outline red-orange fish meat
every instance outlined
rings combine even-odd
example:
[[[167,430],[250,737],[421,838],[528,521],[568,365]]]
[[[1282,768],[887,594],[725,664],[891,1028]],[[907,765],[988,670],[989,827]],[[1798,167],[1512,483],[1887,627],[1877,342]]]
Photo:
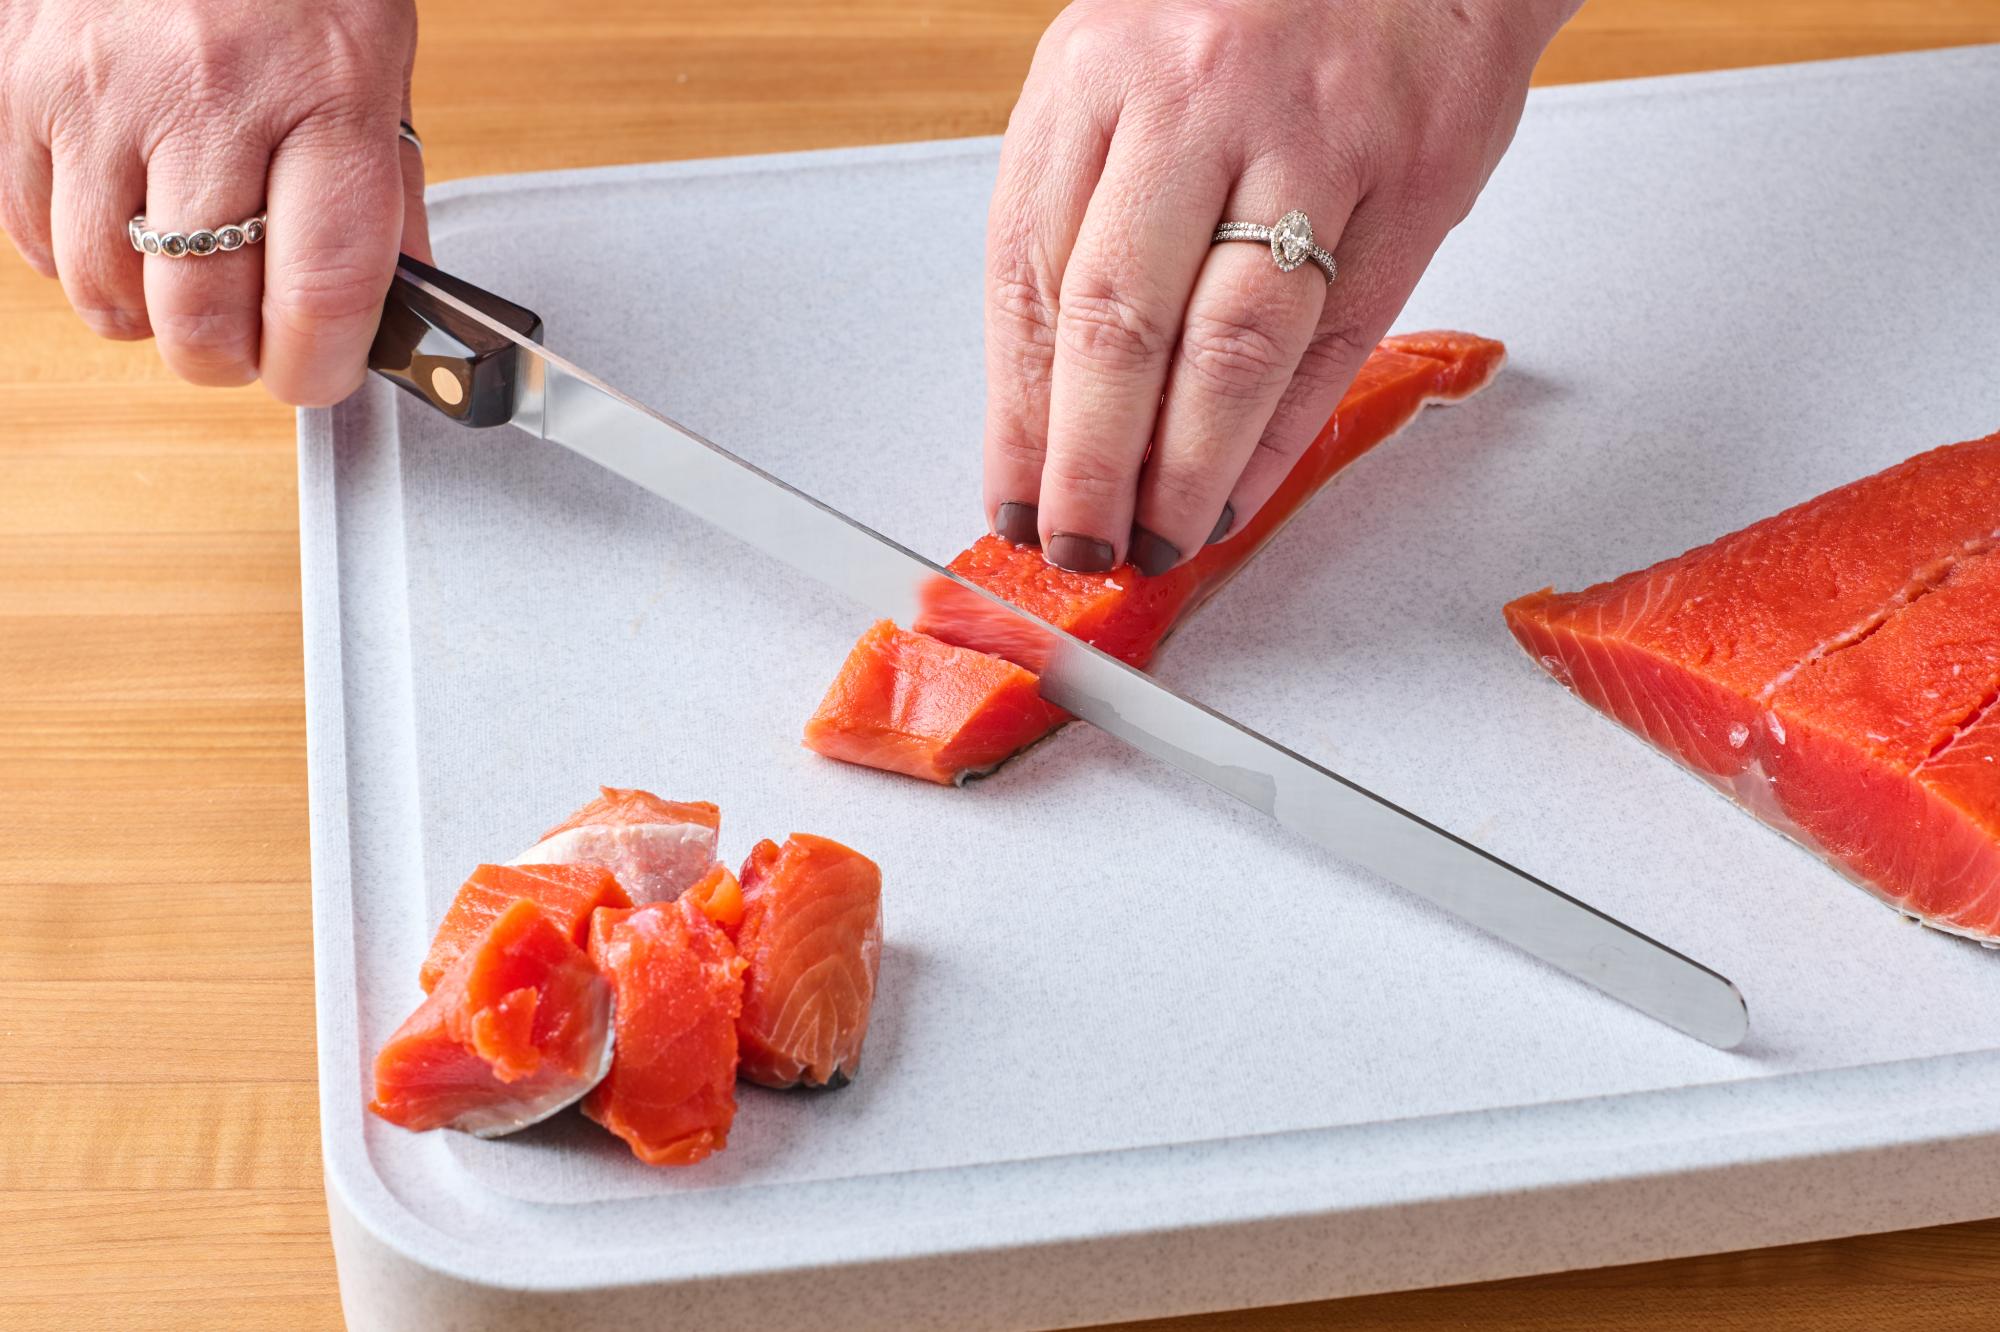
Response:
[[[536,1123],[581,1098],[603,1077],[612,1057],[611,989],[562,926],[532,900],[516,899],[500,912],[437,980],[428,998],[385,1043],[374,1062],[375,1097],[369,1108],[380,1117],[415,1131],[448,1126],[482,1136],[496,1136]]]
[[[1988,940],[2000,938],[2000,520],[2000,434],[1927,452],[1670,560],[1577,593],[1541,591],[1512,602],[1504,613],[1515,637],[1557,680],[1899,909],[1939,928]]]
[[[655,1165],[690,1165],[725,1147],[736,1108],[734,1089],[738,1059],[737,1021],[742,1008],[744,963],[729,938],[692,894],[672,902],[658,902],[632,909],[601,909],[593,915],[589,956],[615,989],[616,1053],[608,1073],[584,1101],[585,1114],[622,1138],[640,1160]]]
[[[585,941],[592,912],[603,906],[627,907],[631,902],[611,872],[591,865],[479,865],[460,888],[440,924],[420,972],[419,983],[428,993],[463,951],[482,936],[492,923],[514,902],[527,899],[541,907],[545,916],[580,947]]]
[[[875,996],[881,945],[881,874],[874,862],[838,842],[806,834],[792,834],[782,846],[767,839],[752,850],[740,873],[744,917],[735,935],[747,968],[740,1021],[741,1077],[769,1087],[842,1086],[856,1074]]]

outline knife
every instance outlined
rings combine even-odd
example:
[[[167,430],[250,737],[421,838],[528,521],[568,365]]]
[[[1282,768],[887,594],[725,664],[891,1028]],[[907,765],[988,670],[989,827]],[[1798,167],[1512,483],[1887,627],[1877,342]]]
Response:
[[[1365,788],[1189,698],[946,570],[688,430],[542,347],[542,322],[533,312],[406,256],[400,262],[370,356],[370,367],[452,419],[476,428],[510,424],[582,455],[869,608],[876,615],[908,624],[941,593],[1006,617],[1035,650],[1046,700],[1265,813],[1290,830],[1671,1027],[1719,1049],[1734,1048],[1748,1033],[1747,1005],[1729,979]]]

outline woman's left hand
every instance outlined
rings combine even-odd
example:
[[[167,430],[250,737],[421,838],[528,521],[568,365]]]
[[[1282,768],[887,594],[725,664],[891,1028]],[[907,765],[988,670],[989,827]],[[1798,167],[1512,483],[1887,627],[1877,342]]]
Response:
[[[1144,573],[1164,572],[1254,513],[1276,489],[1400,309],[1445,234],[1464,217],[1512,136],[1535,59],[1577,4],[1561,0],[1077,0],[1046,33],[1009,126],[988,231],[986,505],[992,530],[1019,542],[1039,542],[1050,562],[1079,571],[1105,571],[1130,558]],[[1220,221],[1273,222],[1301,209],[1339,268],[1332,286],[1312,262],[1282,273],[1265,247],[1210,241]]]

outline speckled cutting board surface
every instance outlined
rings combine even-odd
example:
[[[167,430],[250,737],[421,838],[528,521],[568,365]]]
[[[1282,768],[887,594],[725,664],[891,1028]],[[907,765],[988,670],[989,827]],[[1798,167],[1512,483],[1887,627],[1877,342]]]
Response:
[[[834,1095],[745,1094],[729,1151],[695,1170],[653,1171],[573,1116],[508,1142],[359,1128],[385,1174],[444,1162],[490,1193],[538,1204],[752,1192],[761,1186],[1129,1150],[1635,1093],[2000,1048],[2000,954],[1913,927],[1553,685],[1509,640],[1499,609],[1548,583],[1571,588],[1656,561],[1925,448],[1998,428],[2000,63],[1987,51],[1910,66],[1891,62],[1535,97],[1514,148],[1397,323],[1503,338],[1512,360],[1487,393],[1419,421],[1344,474],[1166,647],[1158,676],[1733,977],[1749,999],[1753,1037],[1736,1053],[1712,1051],[1471,930],[1174,771],[1078,725],[968,789],[945,789],[821,760],[798,735],[867,615],[577,457],[513,432],[465,433],[377,386],[338,416],[341,605],[373,607],[347,637],[374,665],[348,672],[348,777],[357,806],[403,800],[403,832],[354,849],[359,1051],[371,1051],[411,1006],[428,929],[474,863],[509,858],[603,782],[720,803],[725,857],[795,829],[838,837],[880,860],[887,921],[879,999],[860,1080]],[[443,265],[542,314],[549,346],[828,502],[940,561],[978,533],[981,242],[997,144],[969,143],[459,183],[441,190],[432,215]]]

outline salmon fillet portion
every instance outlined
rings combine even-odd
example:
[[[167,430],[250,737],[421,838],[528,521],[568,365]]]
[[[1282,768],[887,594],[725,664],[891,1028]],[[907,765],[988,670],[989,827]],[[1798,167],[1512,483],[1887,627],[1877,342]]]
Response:
[[[1235,574],[1342,469],[1409,423],[1428,403],[1461,400],[1488,384],[1503,364],[1506,348],[1497,341],[1452,331],[1391,336],[1370,355],[1331,417],[1269,502],[1246,522],[1178,567],[1151,579],[1127,563],[1108,574],[1078,574],[1049,565],[1039,550],[987,534],[951,562],[952,572],[1135,667],[1147,665],[1160,641]],[[880,623],[862,636],[806,730],[805,744],[826,756],[947,783],[988,770],[1070,720],[1060,709],[1025,704],[1028,682],[921,640],[968,650],[1019,666],[1032,679],[1042,666],[1036,641],[1003,612],[944,579],[932,585],[912,635]]]
[[[955,646],[883,620],[869,629],[855,646],[806,729],[805,744],[825,756],[947,784],[991,769],[1068,718],[1041,698],[1036,675],[1006,659]]]
[[[420,972],[419,983],[427,993],[462,954],[516,901],[528,900],[541,907],[546,918],[579,946],[584,943],[592,912],[603,906],[625,907],[633,905],[614,876],[602,868],[585,865],[486,865],[478,866],[459,889],[438,928]]]
[[[736,1023],[743,999],[743,963],[731,941],[694,900],[685,898],[631,909],[606,908],[596,912],[591,923],[589,956],[615,991],[615,1053],[608,1073],[583,1102],[585,1114],[624,1140],[639,1159],[651,1165],[691,1165],[725,1148],[736,1107],[734,1091],[738,1054]]]
[[[378,1116],[409,1129],[455,1128],[482,1136],[497,1136],[538,1122],[584,1096],[604,1075],[612,1054],[611,990],[567,931],[532,900],[515,899],[457,956],[422,1004],[383,1045],[374,1064],[376,1095],[369,1108]]]
[[[415,981],[428,992],[466,949],[475,944],[510,905],[525,900],[541,907],[543,915],[581,949],[590,928],[590,913],[602,906],[633,906],[611,871],[581,864],[481,864],[460,886],[430,943],[430,951]]]
[[[1985,939],[2000,938],[2000,588],[2000,433],[1928,452],[1644,570],[1575,593],[1537,592],[1509,604],[1504,615],[1515,637],[1557,680],[1899,909],[1941,929]]]
[[[857,1073],[875,995],[881,947],[881,872],[873,861],[836,841],[807,834],[792,834],[782,845],[766,840],[752,849],[740,872],[744,915],[735,937],[747,968],[739,1032],[742,1078],[770,1087],[846,1085]]]

